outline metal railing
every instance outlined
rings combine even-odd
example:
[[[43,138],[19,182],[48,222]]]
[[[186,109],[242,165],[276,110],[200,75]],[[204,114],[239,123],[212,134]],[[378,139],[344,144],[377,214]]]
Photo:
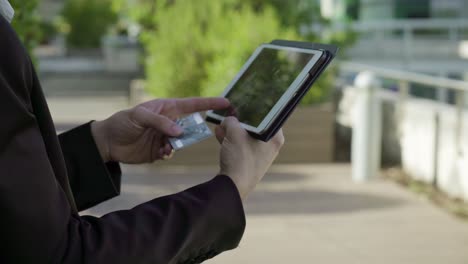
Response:
[[[444,30],[455,38],[460,32],[460,30],[468,28],[468,19],[463,18],[451,19],[443,19],[432,18],[428,19],[401,19],[383,20],[369,21],[355,22],[351,24],[351,28],[357,32],[374,31],[379,34],[382,30],[386,31],[393,30],[404,30],[408,35],[413,34],[417,30],[425,29],[430,30]]]
[[[380,158],[376,159],[374,156],[380,156],[380,147],[365,146],[368,144],[380,144],[379,136],[373,135],[381,132],[381,115],[374,99],[377,90],[382,89],[381,83],[382,79],[388,79],[396,81],[398,85],[397,109],[400,120],[404,112],[404,107],[405,103],[410,97],[410,84],[422,84],[427,87],[431,87],[437,90],[453,90],[455,94],[456,122],[455,141],[458,156],[463,156],[462,137],[464,114],[464,110],[466,106],[468,93],[468,82],[416,73],[383,68],[349,62],[341,62],[339,66],[341,72],[358,74],[353,87],[358,88],[361,99],[358,114],[363,116],[356,119],[359,124],[353,124],[361,129],[355,129],[356,137],[353,136],[353,168],[353,178],[358,181],[367,180],[377,173],[378,168],[378,164],[370,164],[370,162],[380,162]],[[436,120],[440,114],[436,113]],[[438,133],[436,127],[436,139]],[[437,153],[437,143],[435,152]]]
[[[455,90],[461,92],[468,92],[468,82],[459,80],[452,79],[424,74],[411,72],[378,67],[362,64],[350,62],[341,62],[339,66],[341,70],[348,72],[352,72],[357,73],[365,71],[369,71],[373,73],[382,78],[391,79],[406,83],[407,84],[402,86],[408,86],[408,83],[415,83],[422,84],[433,87],[437,89],[450,89]]]
[[[415,58],[419,58],[428,59],[432,58],[455,59],[465,58],[468,54],[468,45],[464,40],[468,39],[468,19],[461,18],[457,19],[397,19],[355,22],[348,25],[335,25],[334,30],[339,31],[345,28],[351,29],[359,35],[358,42],[354,47],[350,49],[349,55],[357,59],[370,57],[375,58],[402,59],[406,61],[411,61]]]

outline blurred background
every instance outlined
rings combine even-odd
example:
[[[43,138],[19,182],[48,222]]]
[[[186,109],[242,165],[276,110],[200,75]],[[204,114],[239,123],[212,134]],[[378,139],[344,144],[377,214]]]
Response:
[[[82,123],[105,118],[115,112],[154,98],[219,95],[257,46],[275,39],[286,39],[335,44],[340,47],[339,55],[311,90],[285,126],[286,144],[271,171],[246,204],[248,227],[239,249],[222,255],[209,263],[464,263],[468,263],[468,114],[468,0],[196,0],[9,0],[17,12],[13,24],[33,58],[59,133]],[[157,196],[177,192],[216,175],[219,148],[214,138],[179,152],[170,161],[138,166],[123,166],[124,180],[121,196],[89,210],[85,214],[101,215],[114,210],[127,209]]]

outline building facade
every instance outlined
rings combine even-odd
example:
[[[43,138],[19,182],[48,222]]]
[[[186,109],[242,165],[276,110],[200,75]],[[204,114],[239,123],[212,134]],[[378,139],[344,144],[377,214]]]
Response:
[[[40,1],[39,2],[39,12],[44,19],[49,20],[50,20],[57,16],[61,11],[64,5],[65,1],[66,0],[42,0]]]
[[[466,0],[379,0],[320,0],[322,8],[322,15],[327,18],[340,21],[341,20],[368,21],[386,19],[416,19],[439,18],[461,18],[468,17],[468,1]]]
[[[452,78],[468,80],[468,0],[332,0],[320,0],[322,15],[338,24],[345,22],[359,35],[356,43],[347,52],[346,57],[352,61],[373,66],[418,72]]]

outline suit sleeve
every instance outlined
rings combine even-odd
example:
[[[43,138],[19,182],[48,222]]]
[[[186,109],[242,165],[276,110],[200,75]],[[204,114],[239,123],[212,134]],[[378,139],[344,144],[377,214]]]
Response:
[[[79,211],[84,210],[120,194],[121,178],[121,170],[118,162],[112,162],[104,163],[98,150],[91,132],[90,122],[60,135],[59,139],[66,163],[70,184],[77,207]]]
[[[245,219],[241,201],[237,189],[228,176],[217,176],[212,180],[177,194],[155,199],[129,210],[114,212],[99,218],[88,216],[81,217],[73,212],[61,187],[57,182],[48,160],[47,154],[34,116],[13,97],[8,88],[2,83],[0,87],[2,102],[7,104],[9,108],[2,107],[0,115],[8,129],[2,130],[0,138],[0,166],[2,170],[2,179],[0,183],[0,209],[2,213],[0,220],[1,233],[0,240],[0,263],[169,263],[198,263],[219,253],[236,247],[241,239],[245,226]],[[17,113],[11,118],[6,117],[13,112]]]
[[[29,61],[18,47],[20,43],[7,22],[0,17],[0,86],[0,118],[2,125],[0,132],[0,166],[1,170],[0,189],[0,263],[123,263],[198,263],[223,251],[235,248],[241,239],[245,226],[245,218],[238,191],[228,176],[217,176],[212,180],[177,194],[163,197],[153,200],[129,210],[111,213],[100,218],[88,216],[80,217],[72,208],[61,185],[56,180],[38,123],[30,102],[31,78],[32,72]]]

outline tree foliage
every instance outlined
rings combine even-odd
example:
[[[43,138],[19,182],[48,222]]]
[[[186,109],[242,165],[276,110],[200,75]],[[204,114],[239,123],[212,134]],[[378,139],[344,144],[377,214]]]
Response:
[[[83,48],[98,47],[100,43],[102,36],[106,34],[109,27],[116,23],[118,17],[112,8],[112,4],[111,0],[66,0],[62,15],[69,28],[69,32],[67,35],[67,42],[71,47]]]
[[[41,37],[40,21],[40,17],[37,13],[38,0],[9,0],[10,4],[12,5],[15,10],[15,16],[12,22],[13,27],[19,36],[21,40],[31,55],[33,49],[38,43]]]
[[[145,60],[148,89],[155,95],[162,97],[210,96],[219,95],[227,84],[234,76],[251,53],[259,44],[277,37],[294,38],[296,34],[292,31],[284,30],[280,25],[273,9],[267,8],[258,13],[253,10],[249,5],[241,4],[237,1],[227,0],[212,1],[208,0],[200,0],[198,1],[177,1],[173,4],[169,4],[159,1],[156,6],[158,11],[153,20],[155,30],[148,30],[143,32],[142,39],[148,55]]]
[[[339,44],[340,46],[350,41],[350,34],[346,32],[341,34],[316,32],[308,29],[313,24],[327,25],[320,15],[320,9],[316,1],[302,0],[196,0],[133,0],[130,5],[127,0],[113,0],[116,8],[125,11],[126,16],[137,22],[142,28],[141,38],[145,51],[145,68],[148,90],[153,94],[160,97],[207,96],[219,95],[258,45],[278,38]],[[320,102],[327,97],[332,78],[331,71],[327,71],[302,102],[309,103]]]

